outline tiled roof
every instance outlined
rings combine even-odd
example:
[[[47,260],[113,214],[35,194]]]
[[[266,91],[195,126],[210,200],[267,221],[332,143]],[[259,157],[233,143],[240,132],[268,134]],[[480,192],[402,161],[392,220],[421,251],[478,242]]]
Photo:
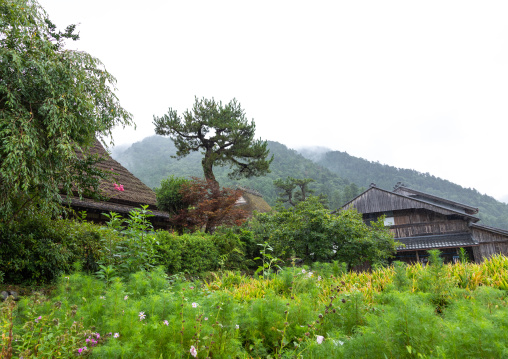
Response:
[[[453,233],[455,234],[433,235],[413,237],[396,238],[395,240],[405,245],[397,247],[397,251],[423,250],[432,249],[446,248],[461,247],[474,246],[478,245],[472,237],[471,233]]]

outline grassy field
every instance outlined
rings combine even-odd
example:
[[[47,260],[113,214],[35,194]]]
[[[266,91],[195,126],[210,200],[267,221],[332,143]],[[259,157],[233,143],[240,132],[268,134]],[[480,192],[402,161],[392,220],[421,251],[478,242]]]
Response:
[[[508,358],[508,257],[498,256],[481,264],[463,263],[444,265],[437,261],[426,267],[397,264],[371,272],[357,273],[344,273],[338,264],[317,264],[313,267],[287,267],[278,273],[255,278],[236,272],[207,273],[198,279],[190,279],[180,275],[168,276],[162,268],[147,272],[138,272],[122,279],[117,277],[100,280],[79,271],[60,277],[54,290],[48,296],[38,293],[23,297],[18,303],[8,299],[1,306],[2,358],[64,358],[82,356],[100,358],[405,358]]]

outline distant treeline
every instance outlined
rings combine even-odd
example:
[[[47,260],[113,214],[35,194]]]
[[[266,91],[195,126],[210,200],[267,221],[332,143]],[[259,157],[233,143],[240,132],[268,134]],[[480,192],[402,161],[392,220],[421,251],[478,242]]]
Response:
[[[252,189],[262,194],[264,199],[272,206],[276,204],[278,193],[273,181],[277,179],[290,177],[302,179],[311,178],[316,181],[309,185],[316,195],[323,194],[328,198],[328,207],[334,209],[339,207],[362,192],[363,188],[304,157],[296,151],[276,142],[268,141],[269,152],[274,155],[274,160],[270,166],[270,173],[266,176],[237,180],[232,180],[227,177],[230,168],[225,167],[214,169],[215,176],[221,185],[231,187],[240,186]],[[115,151],[114,158],[151,188],[158,187],[161,180],[171,175],[182,177],[203,177],[201,162],[202,155],[196,152],[190,154],[186,157],[179,160],[170,157],[176,154],[176,149],[173,143],[169,138],[158,136],[152,136],[135,143],[124,151]]]
[[[268,141],[270,151],[275,157],[270,167],[271,171],[267,176],[232,181],[227,176],[229,168],[216,168],[216,176],[222,186],[244,186],[258,191],[271,206],[275,205],[278,193],[273,181],[280,178],[311,178],[315,180],[309,187],[314,190],[316,195],[323,194],[328,197],[328,208],[335,209],[359,194],[372,183],[383,189],[391,190],[399,182],[409,187],[451,200],[479,208],[479,216],[483,224],[501,228],[508,229],[508,205],[500,202],[489,196],[483,195],[474,189],[466,188],[430,174],[408,169],[402,169],[355,157],[343,152],[336,151],[310,150],[301,151],[304,155],[277,142]],[[183,177],[202,177],[201,153],[193,153],[180,160],[170,157],[176,154],[176,148],[168,137],[152,136],[132,145],[124,151],[116,151],[113,157],[151,188],[158,187],[161,180],[171,175]]]
[[[345,152],[331,151],[319,154],[308,150],[303,152],[306,157],[314,158],[318,164],[328,169],[344,178],[361,186],[367,187],[372,183],[383,189],[392,190],[395,184],[400,182],[411,188],[471,206],[479,208],[479,215],[482,224],[508,229],[508,205],[498,201],[492,197],[481,193],[475,189],[465,188],[449,181],[434,176],[428,173],[423,173],[410,169],[402,169],[352,156]]]

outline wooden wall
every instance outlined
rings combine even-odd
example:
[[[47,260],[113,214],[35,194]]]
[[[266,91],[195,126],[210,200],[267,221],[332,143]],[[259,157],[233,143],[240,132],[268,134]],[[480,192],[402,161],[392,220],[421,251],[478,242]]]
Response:
[[[481,244],[476,248],[475,254],[475,258],[478,258],[482,260],[487,259],[496,254],[502,253],[500,254],[508,255],[508,239],[506,236],[477,228],[472,228],[473,238]]]
[[[452,233],[465,232],[469,231],[468,222],[462,219],[449,219],[444,215],[422,209],[418,210],[394,211],[394,221],[395,225],[390,228],[396,239],[397,238],[410,237],[412,236],[427,235]]]

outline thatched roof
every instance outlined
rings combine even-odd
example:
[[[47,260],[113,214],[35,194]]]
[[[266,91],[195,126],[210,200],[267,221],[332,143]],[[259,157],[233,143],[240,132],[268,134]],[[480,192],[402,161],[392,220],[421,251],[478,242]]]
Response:
[[[242,196],[237,202],[238,205],[249,213],[249,215],[252,215],[254,211],[258,212],[263,213],[269,212],[271,209],[270,205],[264,200],[261,194],[256,191],[243,187],[238,187],[238,189],[242,191]]]
[[[87,210],[107,212],[111,211],[124,214],[128,213],[131,209],[145,205],[149,205],[148,209],[150,209],[156,217],[168,218],[167,214],[157,210],[156,203],[156,197],[153,191],[118,162],[113,159],[104,148],[98,140],[90,150],[90,154],[97,154],[104,160],[96,166],[102,170],[114,172],[112,182],[102,180],[100,184],[100,189],[103,195],[110,198],[106,201],[98,201],[88,198],[81,199],[76,196],[71,199],[71,206]],[[123,186],[124,191],[116,190],[114,184]]]

